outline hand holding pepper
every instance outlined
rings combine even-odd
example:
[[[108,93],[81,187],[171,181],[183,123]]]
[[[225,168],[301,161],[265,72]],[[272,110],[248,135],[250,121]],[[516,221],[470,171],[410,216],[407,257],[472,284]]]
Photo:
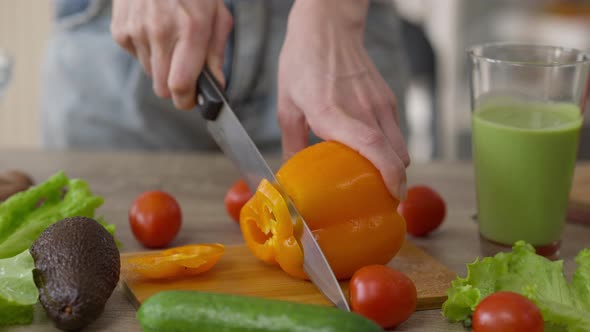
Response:
[[[380,172],[387,188],[394,197],[403,200],[406,195],[406,179],[405,168],[411,163],[398,123],[395,96],[375,66],[362,43],[369,0],[297,0],[290,13],[286,38],[281,52],[279,64],[278,116],[282,134],[283,153],[286,159],[306,147],[309,129],[322,139],[338,141],[350,147],[371,161]]]

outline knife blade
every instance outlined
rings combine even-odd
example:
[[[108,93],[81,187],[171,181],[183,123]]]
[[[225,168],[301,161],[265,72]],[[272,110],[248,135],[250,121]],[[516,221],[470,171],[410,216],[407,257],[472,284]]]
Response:
[[[207,121],[207,129],[226,156],[230,158],[238,169],[251,191],[255,192],[260,182],[263,178],[274,184],[286,200],[293,224],[301,220],[303,230],[300,241],[304,255],[303,268],[311,280],[326,297],[340,309],[350,311],[349,305],[329,264],[326,259],[313,234],[264,159],[256,146],[232,110],[224,93],[219,84],[206,67],[197,80],[197,103],[196,107]]]

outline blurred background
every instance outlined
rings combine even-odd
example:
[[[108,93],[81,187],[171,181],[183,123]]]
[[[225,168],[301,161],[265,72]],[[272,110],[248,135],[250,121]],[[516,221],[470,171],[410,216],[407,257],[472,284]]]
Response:
[[[395,3],[404,21],[403,27],[404,39],[411,61],[412,80],[406,93],[405,107],[409,124],[409,136],[408,143],[414,162],[423,162],[434,159],[470,159],[470,140],[469,95],[467,82],[465,48],[475,44],[496,41],[516,41],[558,45],[590,50],[590,1],[572,0],[503,0],[499,1],[477,0],[400,0]],[[48,0],[1,0],[0,5],[0,49],[6,50],[11,57],[4,57],[0,51],[0,90],[5,90],[0,97],[0,148],[40,148],[39,99],[39,79],[44,49],[52,28],[52,2]],[[590,122],[586,121],[580,151],[580,158],[590,159]],[[11,73],[4,69],[12,61],[13,65]],[[5,89],[2,81],[11,78]]]
[[[19,0],[2,0],[0,4],[0,49],[4,49],[11,55],[13,62],[11,80],[3,95],[0,95],[0,147],[36,148],[41,146],[40,138],[39,107],[40,68],[46,41],[50,34],[52,13],[52,6],[51,1]],[[5,62],[0,59],[0,65]],[[7,77],[1,73],[0,77]]]

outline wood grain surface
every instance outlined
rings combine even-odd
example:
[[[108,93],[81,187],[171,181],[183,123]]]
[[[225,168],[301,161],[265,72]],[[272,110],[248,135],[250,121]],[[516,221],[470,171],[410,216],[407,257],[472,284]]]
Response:
[[[44,152],[32,150],[0,150],[0,169],[22,169],[32,174],[37,183],[59,170],[64,170],[70,176],[86,179],[94,192],[105,198],[105,204],[97,211],[109,221],[117,225],[117,237],[123,244],[122,252],[134,252],[144,250],[133,237],[128,225],[127,214],[132,201],[144,190],[162,189],[170,192],[177,198],[183,210],[183,226],[173,245],[203,242],[219,242],[227,245],[240,244],[242,240],[239,228],[226,214],[223,199],[226,190],[238,176],[237,172],[224,156],[216,154],[118,152]],[[476,210],[473,168],[470,163],[438,162],[429,164],[412,164],[408,171],[409,185],[426,184],[440,192],[447,204],[447,215],[442,227],[427,238],[410,238],[414,244],[461,276],[466,272],[465,265],[481,255],[477,227],[472,218]],[[135,317],[135,309],[124,292],[121,286],[112,295],[101,317],[84,331],[141,331]],[[439,310],[425,310],[414,313],[409,320],[397,327],[395,331],[421,331],[438,332],[449,331],[466,332],[461,324],[454,324],[446,321]],[[575,267],[573,258],[583,247],[590,247],[590,227],[568,223],[563,234],[561,256],[564,260],[566,274],[571,275]],[[37,306],[37,315],[34,325],[5,329],[1,331],[56,331],[43,313],[41,307]],[[276,167],[280,160],[274,156],[267,156],[272,166]],[[589,167],[589,163],[579,167]]]
[[[155,293],[166,290],[192,290],[217,293],[225,293],[250,296],[312,304],[327,305],[332,305],[311,282],[290,277],[277,266],[273,266],[262,263],[253,256],[246,245],[234,245],[225,247],[225,252],[221,259],[211,271],[198,276],[174,280],[154,281],[136,281],[123,274],[122,283],[133,303],[137,306]],[[388,265],[406,274],[416,285],[418,296],[417,310],[438,309],[446,299],[446,291],[449,287],[456,274],[407,240],[398,254]],[[122,261],[122,271],[128,271],[125,260],[143,253],[123,254]],[[348,297],[348,281],[341,281],[341,288]]]

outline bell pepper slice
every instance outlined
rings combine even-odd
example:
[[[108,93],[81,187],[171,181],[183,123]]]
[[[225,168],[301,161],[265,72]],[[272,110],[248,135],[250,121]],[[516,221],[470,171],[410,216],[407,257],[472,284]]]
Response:
[[[177,247],[159,252],[136,255],[123,259],[124,274],[130,279],[170,279],[197,275],[209,271],[219,260],[224,252],[224,246],[220,244],[196,244]]]
[[[293,223],[285,200],[277,188],[264,178],[260,184],[254,196],[242,208],[240,216],[240,225],[245,241],[249,248],[256,257],[266,263],[279,265],[286,273],[299,278],[307,278],[303,268],[303,252],[298,239],[301,235],[302,227],[301,221]]]

